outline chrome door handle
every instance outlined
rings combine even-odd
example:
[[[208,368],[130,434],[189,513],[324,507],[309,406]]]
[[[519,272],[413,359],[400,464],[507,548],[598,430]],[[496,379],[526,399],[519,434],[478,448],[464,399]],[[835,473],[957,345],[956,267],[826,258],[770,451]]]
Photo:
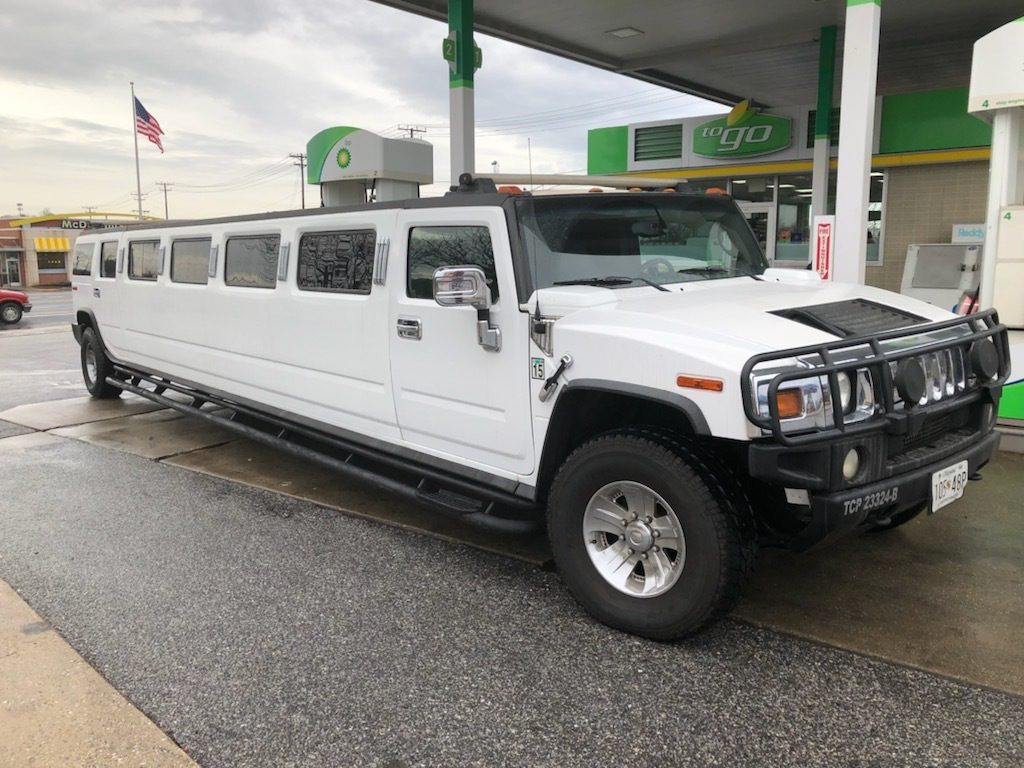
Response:
[[[92,292],[94,297],[96,298],[100,298],[100,289],[94,287]]]
[[[400,338],[415,340],[420,340],[422,337],[422,326],[419,318],[405,317],[400,316],[397,321],[397,333]]]

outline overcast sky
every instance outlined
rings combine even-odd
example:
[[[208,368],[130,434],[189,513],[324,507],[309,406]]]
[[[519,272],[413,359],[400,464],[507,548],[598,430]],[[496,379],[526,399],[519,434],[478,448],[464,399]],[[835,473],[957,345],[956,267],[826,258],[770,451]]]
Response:
[[[426,139],[434,145],[435,190],[448,183],[448,69],[439,52],[446,25],[363,0],[291,0],[195,0],[183,2],[106,2],[38,0],[6,5],[0,21],[0,215],[15,215],[20,202],[26,214],[79,211],[89,206],[118,211],[134,211],[135,180],[129,81],[134,81],[137,96],[163,127],[165,154],[139,136],[144,207],[154,215],[163,215],[163,197],[155,182],[174,182],[169,198],[171,217],[196,217],[299,207],[299,171],[286,156],[301,151],[316,132],[332,125],[353,125],[395,137],[398,124],[427,125]],[[587,128],[723,111],[721,106],[477,34],[485,64],[476,76],[477,169],[489,171],[494,160],[503,172],[527,172],[527,138],[531,139],[533,172],[585,172]],[[307,207],[318,204],[318,188],[306,187]]]

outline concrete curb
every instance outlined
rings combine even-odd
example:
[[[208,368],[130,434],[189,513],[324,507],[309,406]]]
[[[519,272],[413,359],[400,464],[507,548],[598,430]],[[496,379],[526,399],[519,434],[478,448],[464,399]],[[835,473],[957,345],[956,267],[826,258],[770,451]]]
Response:
[[[141,712],[132,705],[78,655],[56,631],[28,606],[6,582],[0,580],[0,733],[4,734],[0,766],[64,766],[132,765],[153,768],[195,768],[197,764]]]

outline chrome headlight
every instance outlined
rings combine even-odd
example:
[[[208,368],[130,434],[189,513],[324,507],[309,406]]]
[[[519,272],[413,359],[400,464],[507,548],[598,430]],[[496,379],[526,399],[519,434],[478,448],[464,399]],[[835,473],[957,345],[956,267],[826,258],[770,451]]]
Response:
[[[829,428],[835,426],[832,389],[827,375],[816,375],[784,381],[778,388],[775,406],[783,431],[790,432]],[[854,423],[866,420],[876,413],[874,390],[870,373],[867,369],[838,372],[838,394],[844,423]],[[756,398],[755,406],[760,417],[770,417],[769,388],[772,380],[781,373],[803,370],[803,366],[797,366],[769,371],[755,371],[751,374],[752,384],[751,390]]]

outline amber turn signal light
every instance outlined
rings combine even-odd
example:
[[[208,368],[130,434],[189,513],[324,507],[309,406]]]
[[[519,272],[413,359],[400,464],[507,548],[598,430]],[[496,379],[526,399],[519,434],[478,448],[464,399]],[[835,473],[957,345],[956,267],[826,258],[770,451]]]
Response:
[[[787,389],[778,391],[776,399],[778,414],[780,419],[787,419],[799,417],[803,414],[803,400],[801,391],[798,389]]]
[[[677,386],[684,388],[690,388],[708,391],[722,392],[725,383],[719,379],[679,375],[677,378]]]

